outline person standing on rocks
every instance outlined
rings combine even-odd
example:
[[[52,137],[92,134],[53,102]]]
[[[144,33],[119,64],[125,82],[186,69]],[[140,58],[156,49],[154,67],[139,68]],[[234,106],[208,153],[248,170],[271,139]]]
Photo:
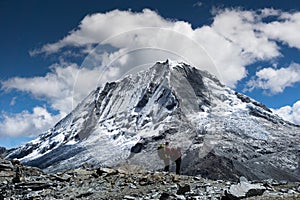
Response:
[[[176,165],[176,174],[180,174],[181,160],[181,156],[182,156],[181,152],[181,148],[179,147],[173,147],[171,150],[171,160],[174,161],[175,161]]]
[[[164,167],[165,165],[164,170],[165,172],[169,172],[170,168],[170,160],[171,150],[169,146],[169,142],[165,142],[165,145],[162,145],[164,144],[159,145],[158,150],[158,154],[159,158],[163,160],[164,162]]]

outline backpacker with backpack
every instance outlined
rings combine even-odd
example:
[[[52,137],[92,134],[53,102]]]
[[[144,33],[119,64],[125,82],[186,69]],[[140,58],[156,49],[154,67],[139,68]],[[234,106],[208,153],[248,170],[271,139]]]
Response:
[[[166,155],[165,146],[166,145],[160,144],[157,149],[159,158],[163,160],[167,159],[166,158]]]

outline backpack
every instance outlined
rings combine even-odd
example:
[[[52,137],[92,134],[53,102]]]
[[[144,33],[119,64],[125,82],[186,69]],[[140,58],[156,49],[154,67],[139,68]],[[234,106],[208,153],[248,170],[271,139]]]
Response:
[[[160,144],[157,149],[159,158],[163,160],[166,159],[166,155],[165,146],[162,144]]]

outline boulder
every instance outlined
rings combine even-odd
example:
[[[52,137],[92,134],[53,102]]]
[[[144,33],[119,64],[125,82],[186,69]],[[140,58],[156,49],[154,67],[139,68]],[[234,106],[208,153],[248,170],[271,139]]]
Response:
[[[171,195],[165,192],[163,192],[160,196],[159,200],[168,200],[170,196]]]
[[[54,174],[51,176],[53,176],[55,180],[62,182],[69,182],[71,179],[73,177],[67,174],[62,174],[58,175]]]
[[[179,184],[178,183],[178,187],[177,194],[179,195],[183,195],[187,192],[190,192],[191,190],[191,189],[190,185],[186,184],[183,185]]]
[[[3,179],[4,179],[8,177],[13,177],[15,174],[15,172],[11,171],[1,171],[0,169],[0,180]]]
[[[180,176],[176,175],[174,175],[172,179],[173,182],[176,183],[180,182]]]
[[[119,172],[115,170],[110,168],[98,168],[96,172],[99,176],[106,175],[114,175],[118,173]]]
[[[93,195],[93,192],[88,192],[90,191],[83,193],[82,193],[76,196],[76,198],[82,199],[83,198],[89,197],[89,196]]]
[[[242,176],[239,178],[239,182],[241,183],[244,182],[249,183],[249,182],[246,177]]]
[[[48,188],[52,186],[56,186],[57,185],[53,183],[43,182],[25,182],[21,183],[16,183],[15,186],[16,189],[21,189],[25,191],[29,189],[33,190],[34,191],[43,190]]]
[[[248,182],[243,181],[236,185],[231,185],[229,191],[225,192],[225,196],[229,199],[235,200],[238,199],[247,198],[245,197],[259,196],[263,194],[266,189],[265,187],[260,185],[261,184],[252,184]]]
[[[11,164],[16,165],[21,165],[21,163],[18,159],[14,159],[10,161],[13,163]]]
[[[7,170],[13,170],[13,166],[11,162],[7,160],[2,160],[1,158],[0,163],[0,171]]]
[[[94,171],[85,169],[80,169],[82,168],[73,170],[73,172],[73,175],[78,176],[89,176],[93,175]],[[68,175],[71,175],[72,173],[70,174]]]
[[[122,198],[128,200],[135,200],[136,198],[132,196],[126,195]]]

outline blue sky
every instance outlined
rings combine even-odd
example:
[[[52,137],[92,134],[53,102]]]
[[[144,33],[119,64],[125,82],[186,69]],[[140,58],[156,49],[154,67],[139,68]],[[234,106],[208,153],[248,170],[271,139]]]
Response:
[[[119,77],[136,66],[152,63],[156,60],[182,55],[186,61],[201,66],[207,65],[212,73],[217,72],[228,86],[265,104],[286,120],[300,124],[300,35],[300,3],[292,0],[280,1],[265,1],[261,0],[243,1],[153,1],[101,1],[97,0],[81,1],[68,0],[60,1],[47,1],[29,0],[25,1],[5,0],[0,2],[0,82],[0,103],[1,107],[0,124],[0,145],[9,148],[17,146],[35,137],[51,127],[71,110],[96,85]],[[111,66],[99,80],[100,75],[107,64]],[[97,51],[92,49],[97,46]]]

